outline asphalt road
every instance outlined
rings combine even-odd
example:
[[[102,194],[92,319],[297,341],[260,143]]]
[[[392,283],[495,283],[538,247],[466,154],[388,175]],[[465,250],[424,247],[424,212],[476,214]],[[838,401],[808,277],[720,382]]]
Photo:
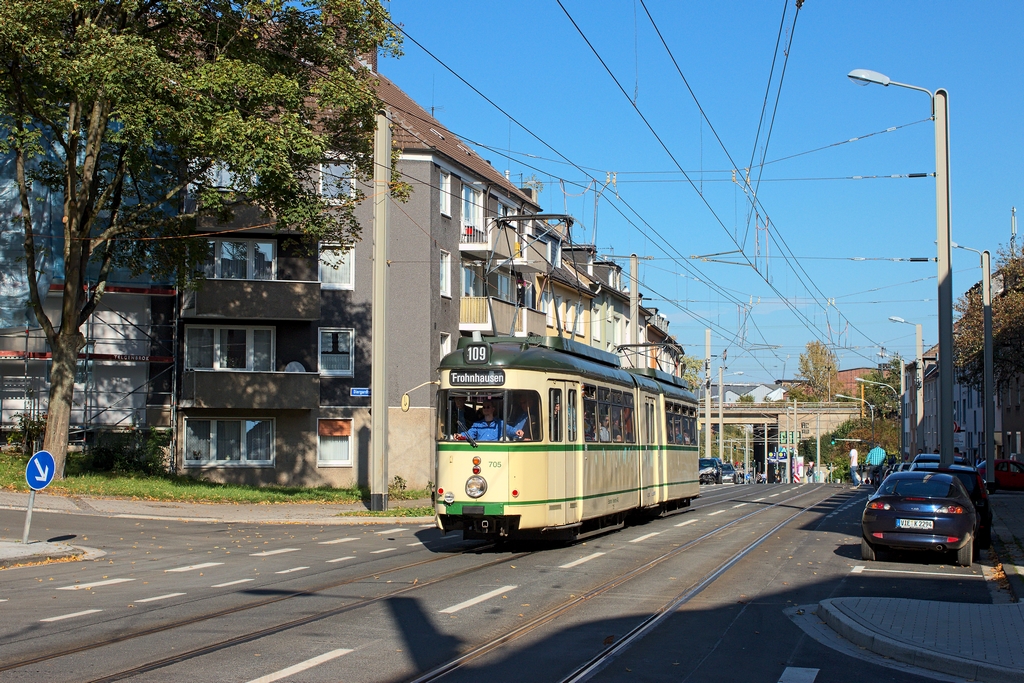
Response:
[[[1002,597],[996,584],[985,579],[981,565],[961,569],[938,557],[903,555],[885,563],[859,560],[859,517],[867,491],[827,485],[706,486],[692,508],[596,536],[571,546],[526,545],[496,548],[418,526],[323,527],[161,522],[38,513],[32,525],[39,538],[62,538],[107,552],[98,560],[11,569],[0,574],[0,681],[192,680],[199,681],[408,681],[470,654],[438,681],[561,681],[593,660],[592,680],[683,681],[926,681],[936,677],[898,668],[890,662],[808,635],[795,609],[831,597],[858,595],[986,602]],[[16,537],[23,523],[23,513],[0,510],[0,536]],[[662,617],[636,638],[629,633],[659,613]],[[602,659],[617,644],[622,650]]]

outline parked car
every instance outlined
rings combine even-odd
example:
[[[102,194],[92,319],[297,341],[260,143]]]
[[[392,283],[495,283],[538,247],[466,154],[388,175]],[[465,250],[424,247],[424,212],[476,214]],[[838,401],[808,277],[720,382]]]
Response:
[[[742,477],[731,463],[725,463],[722,465],[721,476],[721,481],[735,484],[742,483]]]
[[[926,462],[922,463],[914,463],[913,471],[943,472],[957,476],[967,491],[979,517],[979,528],[975,544],[980,549],[987,549],[991,544],[992,511],[988,497],[988,491],[983,478],[977,469],[971,466],[955,464],[947,468],[940,468],[937,463]]]
[[[722,467],[717,458],[699,458],[699,483],[704,484],[722,484]]]
[[[995,487],[992,491],[1000,489],[1017,490],[1024,490],[1024,462],[1008,459],[997,459],[995,462]],[[986,462],[983,460],[978,463],[978,470],[981,475],[983,480],[987,480],[985,473],[985,469]]]
[[[940,455],[937,453],[921,453],[915,457],[912,464],[923,463],[940,463]],[[954,455],[954,464],[971,465],[967,458],[961,455]]]
[[[925,550],[943,552],[954,551],[959,565],[970,566],[974,557],[979,518],[969,494],[958,476],[952,473],[921,470],[892,473],[868,499],[862,517],[862,535],[861,554],[863,560],[876,560],[880,549]]]

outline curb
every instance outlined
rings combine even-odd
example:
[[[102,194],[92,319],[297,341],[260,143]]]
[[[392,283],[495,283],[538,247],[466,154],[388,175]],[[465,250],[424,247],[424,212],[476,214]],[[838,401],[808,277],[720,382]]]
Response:
[[[377,517],[333,514],[325,517],[309,519],[283,518],[230,518],[205,516],[153,515],[129,513],[118,513],[99,511],[70,510],[34,507],[34,513],[58,514],[79,516],[102,517],[114,519],[133,519],[155,521],[167,521],[232,524],[260,524],[345,526],[383,524],[433,524],[435,520],[434,516],[426,517]],[[0,510],[7,510],[24,512],[25,508],[11,505],[0,505]]]
[[[82,559],[88,552],[84,549],[68,546],[66,550],[60,550],[29,555],[25,555],[14,557],[0,557],[0,569],[5,569],[12,568],[24,565],[36,565],[56,561],[71,559]]]
[[[1001,564],[1015,602],[1020,602],[1024,597],[1024,576],[1019,572],[1024,566],[1024,560],[1020,558],[1021,553],[1016,547],[1010,548],[1011,544],[1015,545],[1016,540],[1007,527],[996,517],[993,522],[992,529],[992,546]]]
[[[844,612],[838,602],[844,599],[825,599],[819,603],[816,613],[830,628],[854,644],[886,657],[922,668],[953,675],[969,680],[985,681],[991,683],[1020,683],[1022,675],[1022,670],[967,659],[931,650],[922,649],[920,645],[899,641],[891,634],[886,634],[873,630]]]

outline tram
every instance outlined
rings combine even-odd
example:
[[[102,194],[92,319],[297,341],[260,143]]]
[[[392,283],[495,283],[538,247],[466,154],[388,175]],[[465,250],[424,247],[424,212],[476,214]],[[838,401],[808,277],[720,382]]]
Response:
[[[657,369],[622,369],[618,356],[564,338],[530,337],[461,338],[458,350],[447,355],[440,364],[435,475],[435,520],[442,531],[462,530],[466,539],[537,539],[570,540],[605,527],[620,524],[631,514],[657,514],[688,505],[699,493],[696,427],[697,401],[684,380]]]

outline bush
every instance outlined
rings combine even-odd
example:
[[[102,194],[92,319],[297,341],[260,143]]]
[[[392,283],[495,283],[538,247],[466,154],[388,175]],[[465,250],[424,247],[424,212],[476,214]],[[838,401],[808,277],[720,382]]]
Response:
[[[94,445],[90,449],[83,465],[86,471],[107,471],[123,474],[161,475],[167,472],[168,448],[170,441],[170,435],[167,431],[149,430],[135,430],[129,432],[99,434]]]
[[[406,496],[407,483],[401,476],[395,476],[388,487],[388,498],[396,500],[403,500]]]

